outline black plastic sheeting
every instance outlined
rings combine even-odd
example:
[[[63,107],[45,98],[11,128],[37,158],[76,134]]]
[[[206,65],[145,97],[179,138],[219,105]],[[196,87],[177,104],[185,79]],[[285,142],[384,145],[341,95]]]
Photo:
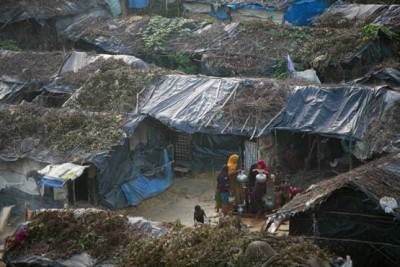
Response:
[[[373,24],[382,25],[392,28],[392,30],[400,30],[400,25],[399,27],[398,19],[400,16],[400,5],[390,5],[386,11],[381,13],[373,22]]]
[[[290,220],[290,235],[312,236],[315,241],[324,246],[329,247],[332,251],[338,255],[350,255],[355,266],[375,267],[376,266],[400,266],[400,222],[394,220],[393,215],[384,213],[377,203],[350,184],[331,194],[324,203],[314,210],[296,214]],[[371,245],[367,242],[372,242],[392,244],[395,246],[373,244]],[[330,238],[335,240],[325,240],[322,238]],[[353,240],[362,241],[357,242]]]
[[[233,95],[247,83],[251,84],[252,80],[233,78],[219,78],[198,76],[182,75],[166,75],[162,81],[152,87],[145,97],[139,110],[139,113],[148,115],[158,120],[168,127],[189,134],[197,133],[220,134],[230,134],[250,137],[254,132],[254,127],[247,127],[243,129],[243,125],[233,125],[229,123],[231,119],[221,110]],[[257,128],[255,134],[259,133]]]
[[[395,87],[400,86],[400,71],[392,67],[387,67],[389,68],[382,69],[378,71],[376,71],[367,75],[362,78],[356,80],[352,83],[361,84],[368,84],[385,83],[390,86]]]
[[[150,181],[160,180],[160,188],[159,193],[166,189],[166,183],[160,179],[165,176],[165,162],[164,153],[169,143],[167,138],[162,138],[162,133],[157,127],[153,131],[148,133],[150,142],[145,145],[138,145],[132,150],[130,149],[129,140],[126,138],[123,144],[115,146],[109,151],[105,151],[96,155],[89,161],[95,165],[99,171],[97,176],[99,192],[100,204],[108,208],[115,209],[125,208],[131,205],[127,199],[127,194],[138,196],[134,199],[146,198],[147,193],[154,194],[154,188],[136,188],[135,192],[124,192],[122,189],[123,186],[139,178]]]
[[[6,80],[2,79],[4,80],[0,80],[0,103],[3,104],[11,104],[18,103],[22,100],[22,96],[26,88],[24,83],[20,81],[12,80]]]
[[[32,0],[12,1],[14,0],[2,0],[3,4],[6,5],[11,6],[14,8],[4,11],[6,12],[0,14],[0,23],[5,23],[7,24],[29,19],[33,19],[37,21],[40,25],[45,25],[45,19],[56,17],[74,15],[78,14],[95,7],[100,7],[97,0],[90,0],[80,1],[74,0],[70,1],[66,0],[57,1],[57,6],[51,9],[51,5],[46,9],[42,8],[42,4],[38,1]],[[4,3],[5,1],[13,3]]]
[[[191,168],[196,170],[203,171],[215,171],[219,172],[224,164],[227,164],[228,159],[230,155],[235,154],[241,155],[242,148],[241,146],[243,137],[231,135],[215,135],[199,133],[192,135],[191,142],[192,149],[191,150]]]
[[[326,87],[305,86],[303,87],[297,87],[290,96],[286,106],[276,119],[266,126],[261,132],[261,135],[271,131],[271,129],[286,130],[297,132],[301,132],[316,133],[325,136],[357,141],[362,139],[365,128],[373,117],[379,114],[381,108],[384,101],[383,96],[386,91],[383,87],[373,88],[364,87],[362,88],[347,86],[330,88]]]
[[[190,139],[190,165],[188,166],[191,170],[202,171],[219,171],[226,162],[231,154],[240,154],[243,149],[243,141],[245,137],[241,136],[225,134],[217,134],[199,133],[201,132],[191,134]],[[167,127],[157,120],[151,117],[143,115],[137,115],[132,118],[123,128],[128,137],[134,136],[136,130],[140,125],[145,124],[146,126],[146,134],[148,141],[145,149],[169,149],[169,147],[173,142],[174,136],[180,133],[173,129]]]

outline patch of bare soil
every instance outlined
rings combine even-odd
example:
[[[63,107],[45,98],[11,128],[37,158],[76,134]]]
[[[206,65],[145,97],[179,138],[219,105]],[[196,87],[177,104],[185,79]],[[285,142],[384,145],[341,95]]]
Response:
[[[0,53],[0,73],[4,75],[12,76],[17,77],[22,80],[26,82],[37,82],[41,83],[49,80],[52,76],[57,74],[61,66],[66,55],[62,52],[32,52],[28,51],[20,52],[14,52],[8,51]]]
[[[199,174],[193,177],[180,177],[176,178],[172,186],[161,194],[150,199],[145,200],[137,206],[126,209],[124,213],[130,216],[141,216],[149,220],[164,222],[172,222],[178,219],[183,225],[190,226],[194,224],[193,218],[194,206],[199,205],[204,209],[207,216],[212,217],[216,217],[214,195],[215,197],[216,179],[217,174],[211,172]]]

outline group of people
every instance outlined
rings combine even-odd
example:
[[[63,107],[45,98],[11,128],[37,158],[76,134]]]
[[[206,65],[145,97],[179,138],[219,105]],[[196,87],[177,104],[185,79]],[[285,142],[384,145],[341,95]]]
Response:
[[[226,214],[230,211],[231,207],[229,204],[229,197],[234,197],[234,204],[233,209],[237,209],[245,204],[249,212],[256,213],[260,213],[265,210],[263,198],[267,191],[267,184],[269,176],[270,176],[267,164],[262,160],[260,160],[256,163],[252,165],[249,171],[247,182],[243,183],[236,180],[240,170],[238,166],[239,155],[234,154],[229,157],[227,164],[223,166],[223,167],[217,178],[216,201],[216,210],[222,209],[222,213]],[[256,175],[263,172],[266,176],[265,182],[257,182]]]
[[[284,175],[280,166],[275,167],[274,191],[273,200],[270,197],[270,203],[264,199],[267,194],[267,185],[271,177],[269,167],[263,160],[259,160],[255,163],[251,165],[246,182],[238,182],[237,177],[241,171],[238,167],[239,156],[236,154],[232,154],[226,163],[222,168],[217,178],[217,185],[215,197],[216,203],[216,211],[219,212],[220,208],[225,216],[234,210],[238,211],[241,207],[246,209],[247,212],[255,214],[258,217],[267,210],[278,209],[290,200],[293,196],[302,191],[289,185],[289,175]],[[204,211],[200,206],[196,206],[194,214],[195,223],[204,223],[204,218],[207,218]],[[257,174],[265,174],[264,179],[257,179]],[[231,205],[230,198],[233,198],[233,205]]]

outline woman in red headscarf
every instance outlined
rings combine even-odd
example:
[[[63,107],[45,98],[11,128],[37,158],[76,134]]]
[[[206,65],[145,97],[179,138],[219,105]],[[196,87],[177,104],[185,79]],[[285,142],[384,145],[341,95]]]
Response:
[[[267,183],[269,179],[270,173],[269,174],[269,169],[267,165],[264,161],[265,160],[258,160],[258,166],[260,170],[261,168],[264,172],[264,173],[267,177],[266,181],[262,183],[261,182],[259,186],[263,188],[263,191],[265,195],[267,191],[267,189],[266,191],[267,187]]]

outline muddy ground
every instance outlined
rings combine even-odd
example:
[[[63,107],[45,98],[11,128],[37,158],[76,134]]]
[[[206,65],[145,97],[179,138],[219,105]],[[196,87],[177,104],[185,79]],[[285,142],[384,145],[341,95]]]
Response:
[[[159,195],[144,201],[137,206],[125,209],[122,212],[130,216],[140,216],[152,221],[165,222],[172,222],[179,220],[183,225],[190,226],[194,226],[193,216],[194,206],[199,205],[204,209],[206,214],[213,222],[217,223],[220,216],[222,216],[221,212],[217,213],[215,209],[215,202],[214,198],[216,185],[216,177],[217,173],[208,172],[194,175],[175,178],[173,185],[163,193]],[[243,218],[243,223],[249,227],[251,231],[259,231],[264,219],[247,218]]]

